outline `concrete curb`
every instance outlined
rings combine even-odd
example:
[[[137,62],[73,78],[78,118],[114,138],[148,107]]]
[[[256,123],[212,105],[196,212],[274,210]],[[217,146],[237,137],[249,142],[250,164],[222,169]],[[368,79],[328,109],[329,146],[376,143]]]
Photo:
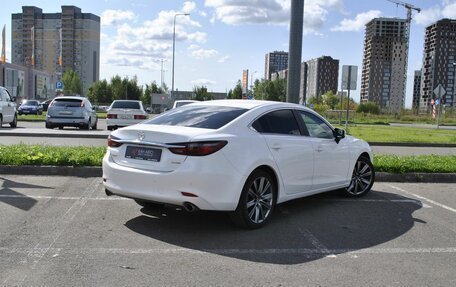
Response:
[[[110,132],[103,131],[105,132],[103,133],[98,134],[92,133],[82,133],[84,132],[74,133],[76,132],[68,133],[64,132],[60,133],[31,133],[11,132],[0,132],[0,136],[19,137],[36,137],[57,138],[78,138],[99,139],[107,139],[108,136]]]
[[[83,167],[61,166],[0,166],[0,174],[21,175],[58,176],[70,176],[87,178],[88,177],[102,177],[102,167]],[[456,173],[416,173],[396,174],[381,172],[376,172],[376,182],[409,182],[432,183],[456,183]]]

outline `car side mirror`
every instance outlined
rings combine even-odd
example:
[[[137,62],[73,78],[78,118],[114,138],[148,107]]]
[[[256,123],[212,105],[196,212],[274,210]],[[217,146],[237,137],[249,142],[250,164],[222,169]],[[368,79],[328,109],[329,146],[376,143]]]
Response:
[[[335,128],[333,132],[335,139],[336,143],[339,143],[341,139],[345,138],[345,130],[337,128]]]

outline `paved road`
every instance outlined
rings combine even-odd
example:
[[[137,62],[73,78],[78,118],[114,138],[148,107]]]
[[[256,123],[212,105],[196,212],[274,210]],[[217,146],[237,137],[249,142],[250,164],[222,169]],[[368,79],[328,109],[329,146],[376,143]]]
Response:
[[[104,196],[100,178],[88,179],[68,177],[2,176],[0,182],[0,286],[182,286],[456,286],[456,184],[409,184],[387,183],[374,184],[373,192],[361,199],[349,199],[330,193],[283,204],[278,207],[271,224],[260,230],[248,231],[236,229],[223,213],[202,212],[189,214],[182,211],[167,209],[153,211],[142,209],[131,200]]]

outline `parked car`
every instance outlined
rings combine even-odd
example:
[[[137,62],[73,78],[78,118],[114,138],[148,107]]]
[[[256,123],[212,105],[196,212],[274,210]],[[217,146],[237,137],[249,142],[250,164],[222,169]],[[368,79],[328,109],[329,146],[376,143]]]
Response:
[[[97,129],[98,118],[89,100],[85,97],[71,96],[63,96],[59,97],[56,97],[50,104],[48,108],[45,127],[51,129],[57,127],[62,130],[66,126],[78,127],[82,129]]]
[[[190,100],[176,100],[174,103],[172,109],[177,108],[188,104],[195,103],[199,102],[200,101]]]
[[[53,99],[50,99],[43,101],[41,104],[43,108],[43,111],[47,111],[48,109],[49,104],[51,103]]]
[[[8,123],[11,127],[16,127],[17,125],[17,121],[16,106],[15,99],[11,96],[6,88],[2,87],[0,87],[0,127],[1,129],[4,123]]]
[[[180,206],[186,211],[205,210],[228,211],[237,225],[248,228],[259,228],[269,221],[277,204],[290,200],[331,190],[342,189],[347,196],[358,197],[368,193],[374,182],[373,154],[370,146],[364,141],[345,134],[344,130],[332,127],[325,119],[315,112],[300,105],[265,101],[218,100],[197,103],[169,111],[145,122],[112,132],[108,139],[108,149],[103,161],[103,180],[107,195],[113,194],[134,199],[140,205],[150,207],[165,204]]]
[[[118,128],[127,126],[139,123],[147,119],[148,116],[145,110],[141,101],[131,100],[115,100],[108,109],[106,118],[108,130],[113,130]]]
[[[38,100],[26,100],[22,102],[18,109],[18,113],[19,115],[26,114],[24,115],[31,114],[41,115],[43,111],[43,107]]]

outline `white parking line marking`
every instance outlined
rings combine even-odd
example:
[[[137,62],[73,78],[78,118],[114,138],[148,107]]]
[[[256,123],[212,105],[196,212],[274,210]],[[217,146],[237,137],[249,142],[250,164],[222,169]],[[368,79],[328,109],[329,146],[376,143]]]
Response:
[[[0,198],[24,198],[43,199],[47,199],[68,200],[78,200],[81,198],[79,197],[75,197],[55,196],[47,196],[27,195],[0,195]],[[112,201],[119,200],[131,200],[127,198],[117,197],[97,197],[95,198],[88,198],[88,200]]]
[[[456,209],[453,208],[440,203],[422,196],[409,192],[399,187],[389,184],[386,185],[396,190],[411,196],[413,196],[421,200],[423,200],[442,208],[443,208],[454,213],[456,213]]]
[[[329,252],[328,248],[324,245],[307,229],[299,228],[299,232],[309,241],[310,241],[313,246],[321,253],[323,254],[327,254],[327,257],[336,258],[336,255],[330,252]]]
[[[354,249],[327,249],[317,248],[313,249],[303,248],[279,248],[257,249],[205,249],[199,250],[183,248],[163,248],[141,249],[119,248],[48,248],[27,248],[14,248],[0,247],[0,253],[9,254],[26,254],[32,252],[32,250],[42,253],[46,250],[51,254],[57,254],[60,256],[67,254],[85,254],[89,255],[96,254],[179,254],[204,254],[235,255],[249,254],[254,255],[262,255],[267,254],[272,255],[295,254],[323,256],[334,255],[336,254],[341,255],[345,254],[350,256],[364,254],[423,254],[456,253],[456,247],[424,248],[376,248]]]

